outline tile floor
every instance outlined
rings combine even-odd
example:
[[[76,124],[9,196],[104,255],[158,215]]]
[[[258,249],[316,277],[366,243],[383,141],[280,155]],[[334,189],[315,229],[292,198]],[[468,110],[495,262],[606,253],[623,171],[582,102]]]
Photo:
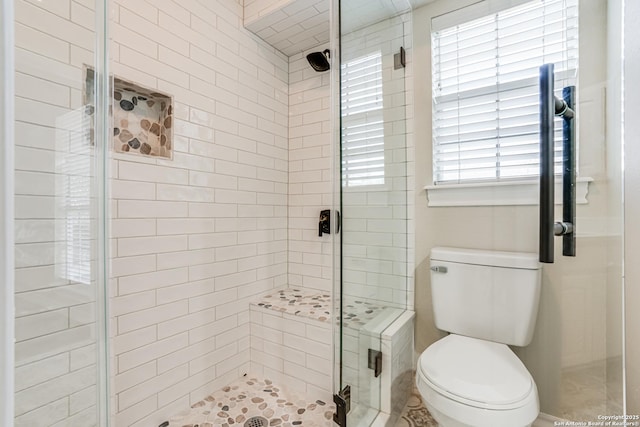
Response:
[[[247,377],[235,382],[192,406],[191,410],[172,418],[169,427],[220,427],[243,426],[250,419],[257,416],[266,418],[265,426],[293,427],[299,425],[309,427],[335,427],[331,419],[336,408],[332,403],[315,400],[293,392],[270,381]],[[570,371],[563,374],[563,398],[560,407],[560,415],[569,420],[592,420],[598,414],[617,414],[619,409],[617,399],[613,398],[606,399],[601,395],[605,389],[601,366],[591,366],[586,368]],[[418,390],[414,389],[395,427],[438,427],[437,423],[432,417],[424,405]],[[609,371],[618,372],[614,368]]]
[[[245,377],[214,393],[203,400],[192,405],[191,410],[170,419],[170,427],[226,427],[247,425],[252,427],[269,426],[291,427],[295,426],[316,427],[333,427],[332,417],[336,407],[331,403],[307,398],[278,385],[267,379],[260,379]],[[262,417],[263,423],[258,422],[247,423],[253,417]]]
[[[417,389],[414,389],[400,417],[394,427],[437,427],[438,423],[433,418],[424,405]]]
[[[583,367],[565,370],[562,374],[561,381],[561,396],[556,415],[565,420],[578,421],[597,421],[599,415],[617,415],[622,414],[621,394],[617,392],[621,389],[621,371],[620,360],[613,359],[606,362],[602,362]],[[395,427],[434,427],[438,426],[437,422],[433,419],[423,404],[419,392],[415,388],[404,410]]]
[[[620,358],[613,358],[606,361],[597,362],[586,366],[566,369],[562,372],[559,404],[557,410],[558,416],[566,420],[579,421],[598,421],[598,415],[619,415],[623,413],[622,396],[622,363]]]

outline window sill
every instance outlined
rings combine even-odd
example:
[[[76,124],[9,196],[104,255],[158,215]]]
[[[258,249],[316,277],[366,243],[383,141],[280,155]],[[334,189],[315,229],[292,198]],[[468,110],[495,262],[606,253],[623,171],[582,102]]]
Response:
[[[428,200],[428,206],[433,207],[460,206],[503,206],[526,205],[539,205],[539,182],[535,180],[519,181],[491,182],[464,184],[445,184],[424,186]],[[581,177],[576,179],[576,204],[587,204],[588,186],[594,179],[589,177]],[[562,184],[560,180],[556,180],[555,187],[555,204],[562,204]]]

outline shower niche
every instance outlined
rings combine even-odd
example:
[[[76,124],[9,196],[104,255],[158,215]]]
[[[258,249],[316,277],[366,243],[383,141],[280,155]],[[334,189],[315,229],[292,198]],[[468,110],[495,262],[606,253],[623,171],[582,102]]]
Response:
[[[173,105],[171,96],[118,78],[114,78],[113,101],[113,143],[115,152],[122,152],[133,153],[145,156],[161,157],[171,159],[173,154],[172,144],[173,140]]]
[[[113,85],[113,97],[111,101],[113,124],[112,142],[114,151],[120,153],[128,153],[152,157],[173,159],[173,98],[169,95],[114,76]],[[94,71],[90,66],[85,66],[85,76],[84,105],[94,106]],[[92,120],[90,127],[93,134],[94,125]]]

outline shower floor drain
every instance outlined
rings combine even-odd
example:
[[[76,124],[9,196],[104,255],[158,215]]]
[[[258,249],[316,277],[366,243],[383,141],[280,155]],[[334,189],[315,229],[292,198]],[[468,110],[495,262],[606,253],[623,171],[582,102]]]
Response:
[[[257,416],[249,419],[245,422],[244,427],[263,427],[268,426],[268,420],[263,417]]]

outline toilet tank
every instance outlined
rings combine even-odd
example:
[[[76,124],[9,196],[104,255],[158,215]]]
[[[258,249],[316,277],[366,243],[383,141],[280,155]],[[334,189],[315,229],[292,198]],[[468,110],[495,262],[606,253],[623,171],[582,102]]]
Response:
[[[431,277],[432,299],[436,328],[452,333],[517,346],[527,346],[531,341],[536,321],[541,284],[541,268],[536,254],[526,253],[489,251],[441,247],[434,247],[431,252]]]

